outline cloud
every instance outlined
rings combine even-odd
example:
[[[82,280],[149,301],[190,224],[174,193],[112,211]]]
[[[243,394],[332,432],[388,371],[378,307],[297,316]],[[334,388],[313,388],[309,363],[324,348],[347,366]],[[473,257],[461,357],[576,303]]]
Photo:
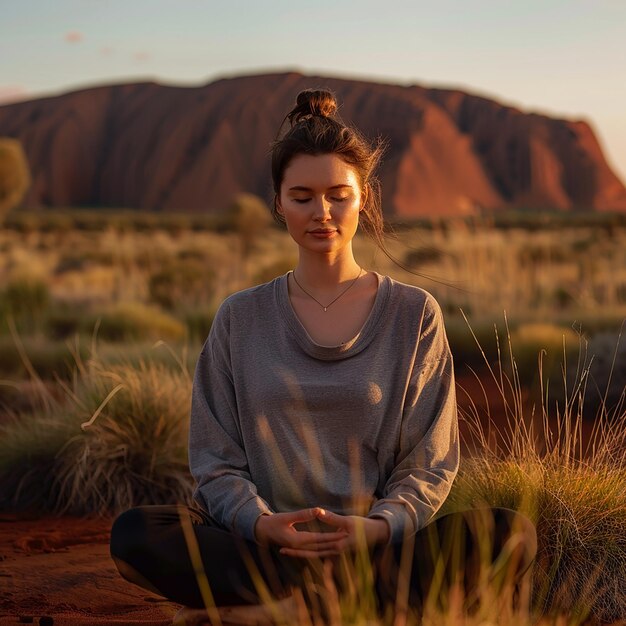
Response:
[[[134,53],[134,59],[138,61],[144,61],[149,60],[151,56],[149,52],[143,51],[139,51]]]
[[[113,54],[113,48],[109,46],[104,46],[100,49],[100,53],[104,56],[109,56]]]
[[[22,100],[27,98],[28,94],[26,88],[20,85],[0,85],[0,103],[7,103]]]
[[[81,32],[77,31],[68,31],[64,36],[64,40],[69,43],[77,43],[81,42],[84,38],[83,34]]]

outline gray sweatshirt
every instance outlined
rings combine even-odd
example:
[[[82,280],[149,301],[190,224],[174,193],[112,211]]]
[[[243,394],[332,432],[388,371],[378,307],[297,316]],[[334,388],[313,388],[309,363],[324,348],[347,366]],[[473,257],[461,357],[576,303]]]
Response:
[[[189,467],[197,483],[193,497],[220,526],[255,541],[254,526],[259,515],[319,506],[338,513],[387,519],[391,529],[390,541],[401,541],[405,533],[413,534],[431,520],[448,494],[458,468],[459,449],[453,366],[439,305],[428,292],[377,273],[378,289],[372,309],[358,336],[339,347],[320,346],[312,340],[291,307],[286,273],[270,282],[231,295],[221,304],[197,362],[193,385],[189,445]]]

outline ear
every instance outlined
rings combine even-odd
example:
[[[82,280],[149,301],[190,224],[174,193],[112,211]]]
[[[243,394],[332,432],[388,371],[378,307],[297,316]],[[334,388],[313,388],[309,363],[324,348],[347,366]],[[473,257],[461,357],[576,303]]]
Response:
[[[274,199],[275,212],[282,216],[283,214],[283,209],[280,203],[279,197],[278,194],[275,194]]]

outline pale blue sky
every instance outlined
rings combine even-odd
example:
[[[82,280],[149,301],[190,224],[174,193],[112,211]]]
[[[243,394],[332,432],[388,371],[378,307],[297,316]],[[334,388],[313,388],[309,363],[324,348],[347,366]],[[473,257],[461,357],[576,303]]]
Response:
[[[315,2],[216,0],[0,0],[0,101],[68,91],[85,85],[145,80],[198,85],[222,76],[294,69],[298,71],[429,86],[456,87],[529,110],[567,118],[584,118],[592,123],[609,162],[626,183],[626,0],[338,0],[319,0]]]

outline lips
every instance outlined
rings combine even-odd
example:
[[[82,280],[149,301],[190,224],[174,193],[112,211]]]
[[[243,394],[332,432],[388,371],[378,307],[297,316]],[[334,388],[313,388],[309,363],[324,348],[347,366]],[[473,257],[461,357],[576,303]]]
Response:
[[[319,234],[329,234],[337,231],[335,230],[337,229],[317,229],[309,231],[310,233]]]

